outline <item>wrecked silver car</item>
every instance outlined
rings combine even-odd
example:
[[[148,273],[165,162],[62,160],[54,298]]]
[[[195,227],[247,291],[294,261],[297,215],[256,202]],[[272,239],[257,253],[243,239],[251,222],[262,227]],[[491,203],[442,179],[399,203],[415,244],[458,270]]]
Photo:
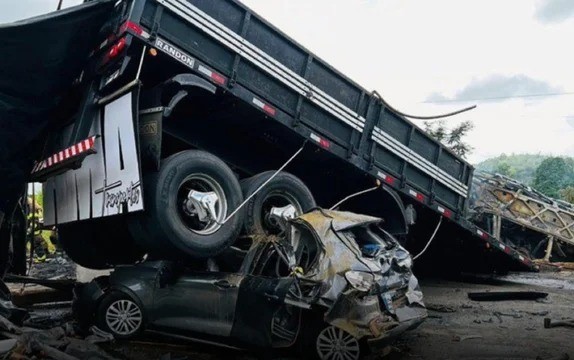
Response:
[[[324,359],[359,359],[371,348],[386,344],[402,333],[419,325],[427,316],[417,279],[413,276],[411,255],[392,237],[378,226],[381,219],[349,213],[317,209],[288,222],[285,233],[278,236],[254,236],[248,250],[233,246],[216,258],[210,259],[201,267],[166,261],[148,261],[135,266],[119,267],[108,277],[99,278],[76,290],[75,311],[81,322],[95,325],[119,338],[132,338],[143,331],[178,335],[237,347],[276,348],[291,348],[308,357]]]

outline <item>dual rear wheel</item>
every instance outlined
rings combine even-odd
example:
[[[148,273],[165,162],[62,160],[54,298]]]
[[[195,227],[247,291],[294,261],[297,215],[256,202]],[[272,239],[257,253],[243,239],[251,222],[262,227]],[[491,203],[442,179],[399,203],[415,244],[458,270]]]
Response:
[[[125,216],[107,218],[63,226],[60,234],[64,248],[72,259],[81,265],[92,268],[104,268],[118,264],[135,262],[146,253],[154,257],[171,259],[192,258],[206,258],[215,256],[227,248],[243,233],[247,235],[255,234],[276,235],[283,231],[277,219],[295,217],[315,207],[315,201],[310,191],[302,181],[292,174],[282,172],[273,177],[274,171],[263,172],[240,182],[231,169],[219,158],[207,152],[196,150],[190,150],[175,154],[163,160],[159,171],[145,175],[143,179],[145,212],[128,215],[127,227],[123,223]],[[133,239],[125,242],[114,240],[118,238],[112,234]],[[247,198],[251,198],[241,210],[234,212]],[[87,247],[95,251],[86,251]]]

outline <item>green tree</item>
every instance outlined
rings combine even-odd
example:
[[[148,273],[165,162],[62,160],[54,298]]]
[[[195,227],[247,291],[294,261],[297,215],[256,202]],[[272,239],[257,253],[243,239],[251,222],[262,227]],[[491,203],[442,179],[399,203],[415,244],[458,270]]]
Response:
[[[548,196],[555,198],[560,198],[560,190],[567,187],[571,182],[574,177],[573,173],[574,173],[572,162],[560,157],[552,157],[543,161],[538,167],[535,172],[532,186],[539,191]]]
[[[503,163],[499,163],[496,169],[496,173],[513,178],[515,176],[516,172],[516,170],[507,163],[505,162],[501,162]]]
[[[473,148],[469,144],[464,141],[464,137],[475,127],[470,121],[465,121],[450,129],[446,125],[443,119],[436,122],[425,122],[424,125],[425,131],[432,137],[441,142],[456,154],[464,158],[471,152]]]
[[[567,186],[566,188],[562,189],[559,191],[561,199],[570,203],[574,204],[574,186]]]

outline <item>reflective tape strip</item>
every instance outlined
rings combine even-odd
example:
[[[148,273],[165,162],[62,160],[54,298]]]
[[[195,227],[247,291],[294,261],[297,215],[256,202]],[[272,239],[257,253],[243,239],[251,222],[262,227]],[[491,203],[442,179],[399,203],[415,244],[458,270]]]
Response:
[[[418,200],[420,201],[424,201],[425,199],[424,195],[415,191],[411,189],[409,189],[409,194],[414,197]]]
[[[386,183],[390,185],[393,185],[395,182],[395,178],[389,175],[385,174],[384,173],[379,171],[376,175]]]
[[[375,127],[373,132],[372,139],[373,140],[404,160],[426,173],[444,185],[465,198],[468,196],[468,187],[464,184],[453,177],[412,150],[377,127]]]
[[[215,82],[221,85],[225,85],[226,81],[225,77],[213,71],[202,65],[198,65],[198,71],[203,74],[207,76]]]
[[[322,147],[326,149],[330,148],[330,143],[328,140],[324,139],[317,135],[313,133],[311,133],[310,136],[311,139],[316,142]]]
[[[476,231],[478,235],[484,239],[487,239],[488,238],[488,234],[479,229],[476,230],[478,231]]]
[[[180,0],[156,0],[173,12],[185,19],[241,56],[254,64],[312,102],[358,131],[362,133],[365,119],[358,114],[300,76],[269,55],[234,32],[186,1]]]
[[[452,215],[452,211],[448,209],[446,209],[438,205],[437,210],[446,217],[450,218]]]
[[[82,153],[94,149],[96,136],[93,136],[50,156],[44,160],[38,162],[36,166],[35,165],[31,173],[35,173],[39,171],[43,170]]]
[[[276,114],[276,110],[272,107],[260,100],[256,98],[253,98],[252,103],[267,113],[273,116]]]

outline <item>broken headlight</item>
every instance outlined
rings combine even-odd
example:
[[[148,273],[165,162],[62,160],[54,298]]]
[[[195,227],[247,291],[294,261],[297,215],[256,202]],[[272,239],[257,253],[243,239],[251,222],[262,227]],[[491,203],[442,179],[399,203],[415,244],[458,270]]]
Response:
[[[359,291],[364,292],[368,292],[373,286],[375,282],[375,278],[373,274],[364,272],[354,271],[348,271],[345,273],[345,277],[350,286]]]

